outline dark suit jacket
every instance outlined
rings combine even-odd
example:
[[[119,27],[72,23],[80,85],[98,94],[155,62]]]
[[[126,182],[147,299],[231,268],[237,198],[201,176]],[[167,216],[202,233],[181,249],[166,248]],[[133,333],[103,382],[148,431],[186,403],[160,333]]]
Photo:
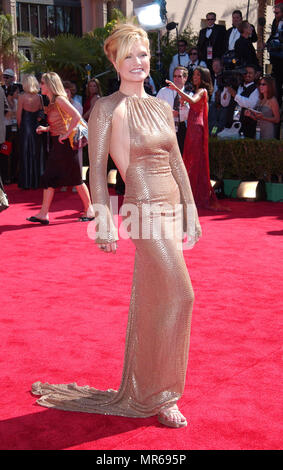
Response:
[[[199,54],[199,58],[202,60],[207,61],[207,47],[212,45],[213,51],[213,58],[217,57],[221,58],[225,51],[225,44],[226,30],[225,26],[215,24],[213,27],[212,32],[209,38],[206,38],[206,34],[207,28],[204,28],[200,30],[197,46]]]
[[[233,29],[233,26],[226,31],[225,49],[225,51],[226,53],[229,49],[229,40],[231,33]],[[257,42],[258,38],[257,34],[253,25],[251,25],[253,29],[252,35],[250,39],[252,43]]]
[[[239,60],[241,66],[251,65],[252,64],[257,66],[258,67],[259,66],[259,62],[257,58],[255,49],[250,40],[251,39],[247,39],[242,36],[240,36],[240,38],[236,41],[235,46],[235,58]]]

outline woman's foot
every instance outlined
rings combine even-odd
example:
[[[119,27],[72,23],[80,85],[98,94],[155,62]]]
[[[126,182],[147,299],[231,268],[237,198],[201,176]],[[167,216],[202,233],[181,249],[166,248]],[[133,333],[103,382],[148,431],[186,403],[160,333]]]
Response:
[[[173,405],[162,408],[158,414],[158,421],[162,424],[166,426],[175,428],[186,427],[187,425],[187,421],[186,419],[179,410],[177,404]]]
[[[92,221],[94,218],[94,211],[92,206],[90,205],[88,208],[78,220],[83,222]]]
[[[42,225],[47,225],[49,224],[49,220],[47,219],[43,219],[36,216],[32,216],[28,218],[25,220],[35,223],[40,223]]]

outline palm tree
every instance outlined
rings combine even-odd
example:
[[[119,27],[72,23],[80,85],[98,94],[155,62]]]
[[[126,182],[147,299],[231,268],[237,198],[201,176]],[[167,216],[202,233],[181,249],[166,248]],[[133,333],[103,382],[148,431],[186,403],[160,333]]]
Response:
[[[117,20],[112,20],[103,28],[97,28],[81,37],[70,34],[60,34],[53,38],[32,38],[33,60],[23,64],[21,71],[25,73],[37,73],[51,71],[58,73],[63,80],[69,80],[74,81],[80,86],[86,78],[86,65],[90,63],[92,71],[92,75],[96,75],[105,72],[105,70],[112,68],[105,56],[103,50],[103,44]]]
[[[0,14],[0,71],[2,72],[5,66],[10,64],[12,62],[19,62],[21,63],[27,60],[22,53],[17,51],[16,45],[16,41],[19,36],[26,36],[26,33],[17,34],[13,34],[13,26],[12,28],[13,20],[11,14]]]
[[[22,68],[22,71],[26,73],[32,73],[54,71],[60,75],[62,79],[77,80],[85,71],[83,65],[89,63],[89,54],[85,46],[82,38],[71,34],[61,34],[53,38],[32,38],[33,52],[33,61],[25,63]]]

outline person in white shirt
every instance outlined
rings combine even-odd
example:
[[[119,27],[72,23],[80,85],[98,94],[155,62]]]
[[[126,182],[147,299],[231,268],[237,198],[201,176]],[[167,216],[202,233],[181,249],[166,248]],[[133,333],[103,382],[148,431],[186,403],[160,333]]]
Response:
[[[198,51],[197,47],[191,47],[188,52],[189,56],[189,60],[187,68],[188,68],[188,80],[191,82],[193,74],[193,72],[197,66],[201,66],[202,67],[207,68],[207,67],[206,63],[202,60],[200,60],[198,55]]]
[[[164,100],[171,106],[175,123],[176,133],[177,138],[181,154],[183,153],[185,137],[186,133],[186,122],[188,117],[189,107],[188,103],[182,103],[177,92],[167,87],[162,87],[157,94],[157,98]],[[185,86],[188,76],[188,71],[185,67],[181,66],[177,66],[174,70],[173,75],[173,81],[175,85],[183,91],[185,90]]]
[[[244,137],[255,138],[256,132],[256,121],[244,115],[244,111],[247,109],[254,109],[259,101],[259,93],[257,85],[255,82],[256,72],[256,68],[252,65],[245,67],[246,72],[243,75],[243,84],[238,87],[237,91],[230,87],[225,87],[221,94],[221,105],[225,107],[229,106],[232,99],[236,104],[236,108],[239,112],[239,119],[242,125],[241,130],[244,136]],[[235,110],[234,113],[235,116]]]
[[[226,51],[234,51],[236,42],[240,37],[240,33],[238,28],[243,20],[242,16],[242,12],[239,10],[234,10],[232,14],[232,27],[227,30],[226,35]],[[255,29],[253,25],[251,25],[252,27],[252,33],[250,38],[251,42],[257,42],[257,35]]]
[[[174,81],[173,80],[174,69],[178,66],[182,66],[187,68],[190,61],[190,57],[186,51],[187,45],[187,41],[185,40],[180,39],[178,42],[178,52],[177,54],[173,56],[172,61],[169,68],[169,77],[170,81]]]

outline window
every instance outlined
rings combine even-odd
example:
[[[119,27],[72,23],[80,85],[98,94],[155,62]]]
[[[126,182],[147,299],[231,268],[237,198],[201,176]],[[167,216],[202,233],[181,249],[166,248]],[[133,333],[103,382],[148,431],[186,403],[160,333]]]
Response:
[[[58,34],[63,33],[65,32],[64,23],[64,8],[62,7],[56,7],[56,33]]]
[[[20,30],[24,32],[30,32],[30,28],[29,13],[29,5],[27,4],[21,4],[20,13],[21,28]]]
[[[55,37],[55,35],[63,33],[71,33],[81,35],[81,8],[77,7],[58,5],[46,5],[32,4],[17,2],[16,6],[17,22],[17,30],[20,32],[28,32],[37,37]]]
[[[30,10],[30,20],[31,30],[31,34],[37,37],[39,36],[39,31],[38,12],[38,5],[34,5],[30,4],[29,6]]]
[[[48,36],[47,19],[47,10],[46,6],[42,5],[40,5],[40,36],[42,37],[46,37]]]

